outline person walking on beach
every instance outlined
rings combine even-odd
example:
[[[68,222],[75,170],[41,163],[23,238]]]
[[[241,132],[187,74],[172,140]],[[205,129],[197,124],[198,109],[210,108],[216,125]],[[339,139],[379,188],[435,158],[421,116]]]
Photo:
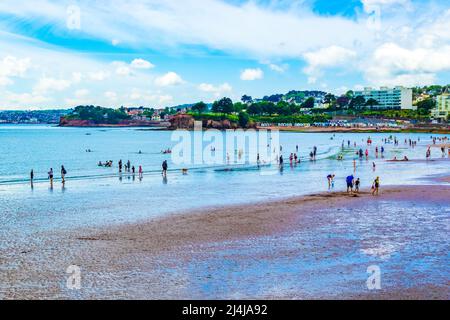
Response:
[[[139,179],[142,180],[143,176],[143,171],[142,166],[139,166],[138,172],[139,176]]]
[[[63,164],[61,167],[61,176],[62,182],[64,185],[65,181],[65,177],[67,173],[66,169],[65,168]]]
[[[331,189],[334,185],[334,180],[335,176],[334,174],[330,174],[327,176],[328,184],[328,188]]]
[[[347,187],[347,191],[348,193],[352,193],[353,192],[354,182],[354,177],[355,176],[351,175],[346,178]]]
[[[378,176],[374,181],[372,188],[372,195],[374,196],[376,195],[377,197],[379,193],[380,179]]]
[[[34,170],[32,169],[30,173],[30,180],[31,186],[33,186],[34,178]]]
[[[119,160],[118,167],[119,165],[119,173],[123,172],[122,171],[122,160]]]
[[[355,192],[358,193],[359,193],[360,187],[360,178],[357,178],[355,182]]]
[[[127,162],[127,171],[130,172],[131,168],[131,164],[129,159]]]
[[[51,167],[50,170],[48,173],[48,175],[50,182],[51,187],[53,187],[53,181],[54,175],[53,170]]]
[[[282,154],[279,158],[279,164],[280,168],[282,168],[284,163],[284,160]]]
[[[164,160],[162,164],[162,170],[163,168],[162,173],[163,177],[166,177],[167,175],[168,165],[167,160]]]

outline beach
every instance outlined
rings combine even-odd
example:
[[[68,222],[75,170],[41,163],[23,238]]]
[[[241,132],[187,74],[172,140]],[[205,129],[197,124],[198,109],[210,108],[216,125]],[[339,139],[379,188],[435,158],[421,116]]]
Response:
[[[45,126],[2,126],[0,130],[0,146],[3,160],[0,170],[0,299],[353,299],[399,298],[447,299],[450,275],[448,267],[449,183],[449,158],[439,148],[448,141],[444,136],[433,137],[429,134],[403,133],[399,134],[381,133],[370,134],[362,133],[309,133],[279,132],[285,163],[282,168],[276,163],[260,166],[253,163],[207,163],[175,164],[171,155],[161,151],[174,148],[173,132],[123,128],[64,128]],[[361,194],[349,195],[345,192],[346,178],[351,174],[361,179]],[[369,290],[367,283],[371,267],[381,271],[381,290]],[[145,169],[142,177],[117,169],[119,159]],[[381,193],[376,198],[370,194],[370,186],[378,176],[381,181]],[[50,186],[46,172],[53,167],[56,174],[54,183]],[[62,183],[59,174],[60,164],[67,168],[66,183]],[[167,177],[161,176],[161,164],[164,160],[169,162]],[[289,163],[289,154],[297,152],[301,163]],[[335,175],[335,188],[328,189],[328,174]],[[114,160],[113,167],[99,167],[98,161]],[[75,270],[81,287],[71,287]],[[280,150],[264,145],[263,152],[276,153]],[[35,180],[31,186],[28,174],[34,168]],[[368,156],[359,157],[360,150],[367,150]],[[390,161],[407,156],[410,161]],[[316,160],[309,159],[316,146]],[[425,156],[430,145],[431,157],[427,160]],[[246,151],[248,156],[256,157],[255,151]],[[225,157],[226,149],[216,148]],[[209,151],[208,141],[204,141],[204,149]]]
[[[425,185],[421,186],[394,186],[382,189],[380,196],[374,198],[367,190],[356,196],[341,192],[332,192],[252,204],[197,210],[135,224],[129,224],[112,228],[91,228],[44,234],[45,241],[38,246],[17,247],[1,255],[3,270],[0,274],[0,297],[4,299],[229,299],[237,298],[250,299],[450,299],[447,236],[450,202],[450,186]],[[366,268],[374,263],[380,265],[383,273],[382,290],[369,291],[366,286]],[[82,271],[82,289],[73,291],[65,288],[66,268],[70,265],[79,265]],[[274,265],[282,269],[282,273],[272,270]],[[391,209],[390,214],[383,211],[387,206]],[[411,266],[412,261],[422,262]],[[433,217],[425,217],[430,211]],[[414,253],[409,247],[414,244]]]

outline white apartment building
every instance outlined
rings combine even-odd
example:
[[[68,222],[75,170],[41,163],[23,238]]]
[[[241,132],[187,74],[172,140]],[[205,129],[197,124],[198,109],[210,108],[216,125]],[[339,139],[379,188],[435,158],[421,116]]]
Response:
[[[381,87],[380,89],[375,89],[368,87],[361,91],[355,91],[354,94],[356,96],[363,96],[366,101],[373,99],[377,101],[380,104],[372,107],[375,109],[394,109],[411,110],[415,110],[418,108],[413,105],[412,96],[412,89],[407,88],[399,86],[394,88]]]
[[[437,96],[436,101],[436,106],[431,112],[432,117],[437,120],[441,121],[445,121],[448,119],[450,112],[450,93],[446,92],[441,95]]]

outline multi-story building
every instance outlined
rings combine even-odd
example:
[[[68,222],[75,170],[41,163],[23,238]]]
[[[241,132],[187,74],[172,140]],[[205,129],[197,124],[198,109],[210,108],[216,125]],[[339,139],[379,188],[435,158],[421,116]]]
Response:
[[[375,89],[368,87],[361,91],[355,91],[354,94],[356,96],[363,96],[366,101],[373,99],[377,101],[378,105],[373,106],[372,108],[381,109],[391,109],[414,110],[416,109],[412,102],[412,89],[407,88],[399,86],[394,88],[381,87],[380,89]]]
[[[445,121],[449,119],[450,109],[450,94],[447,89],[443,94],[437,96],[436,101],[436,106],[431,112],[432,118],[433,118],[439,121]]]

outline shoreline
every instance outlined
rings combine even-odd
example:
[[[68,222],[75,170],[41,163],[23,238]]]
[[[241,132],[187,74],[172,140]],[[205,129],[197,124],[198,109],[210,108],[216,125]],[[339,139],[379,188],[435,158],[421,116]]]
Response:
[[[247,265],[256,259],[262,259],[268,263],[293,259],[306,252],[320,260],[329,259],[334,265],[330,271],[340,273],[359,268],[360,260],[342,264],[340,256],[328,258],[333,251],[343,256],[354,255],[357,248],[364,249],[364,239],[359,246],[352,238],[338,237],[332,242],[321,243],[321,233],[316,234],[314,230],[330,230],[329,237],[336,233],[334,218],[344,210],[354,210],[366,212],[382,204],[404,208],[419,206],[435,208],[436,204],[450,206],[450,185],[426,185],[422,186],[391,186],[381,189],[381,195],[375,198],[366,191],[358,195],[349,195],[344,192],[322,193],[273,201],[187,211],[142,222],[111,227],[86,228],[82,230],[54,232],[45,236],[45,247],[16,248],[21,266],[17,273],[8,274],[6,279],[0,273],[0,281],[6,285],[0,291],[0,297],[26,299],[30,298],[47,299],[61,298],[104,299],[233,299],[235,295],[222,292],[220,288],[208,295],[201,289],[202,284],[214,281],[226,281],[229,286],[239,286],[243,283],[245,289],[266,284],[264,279],[254,275],[239,280],[223,279],[223,273],[214,270],[214,262],[219,252],[234,258],[239,265]],[[342,291],[335,292],[331,289],[313,287],[310,291],[287,290],[275,291],[268,290],[257,293],[243,293],[236,298],[251,299],[258,298],[281,299],[351,299],[408,299],[412,298],[431,299],[449,299],[448,283],[437,283],[432,279],[426,285],[431,290],[424,290],[421,283],[412,283],[406,288],[396,283],[383,291],[369,292],[355,285],[354,280],[341,283]],[[88,290],[74,293],[61,287],[61,280],[68,265],[80,265],[88,275],[84,281]],[[285,237],[291,237],[299,234],[309,234],[319,239],[298,238],[302,246],[289,248],[282,247],[275,251],[267,249],[266,239],[275,239],[268,244],[275,245]],[[320,274],[310,275],[310,281],[322,283]],[[229,270],[221,261],[218,266],[228,272],[245,272]],[[193,269],[192,279],[182,275]],[[346,214],[339,219],[354,219],[351,214]],[[212,265],[205,274],[204,263]],[[396,231],[386,229],[383,233],[389,234]],[[316,263],[309,262],[311,268],[316,269]],[[312,246],[314,250],[303,249],[303,246]],[[7,291],[8,284],[15,292]],[[9,265],[5,257],[3,264]],[[36,281],[42,287],[36,288]],[[126,293],[119,288],[126,287]],[[317,262],[318,269],[322,262]]]
[[[258,126],[255,130],[277,130],[281,132],[306,133],[395,133],[415,133],[446,134],[450,134],[450,128],[445,129],[441,128],[412,128],[402,129],[384,128],[380,129],[366,128],[356,128],[334,127],[276,127],[272,126],[268,127],[262,127]],[[174,131],[178,129],[171,129],[167,126],[145,125],[113,125],[109,124],[89,125],[82,125],[78,126],[70,125],[60,125],[56,123],[22,124],[9,124],[5,123],[0,125],[49,125],[60,128],[132,128],[137,129],[142,128],[142,131]],[[194,131],[192,129],[187,129],[183,128],[182,130]],[[228,129],[223,129],[219,131],[225,131]]]

